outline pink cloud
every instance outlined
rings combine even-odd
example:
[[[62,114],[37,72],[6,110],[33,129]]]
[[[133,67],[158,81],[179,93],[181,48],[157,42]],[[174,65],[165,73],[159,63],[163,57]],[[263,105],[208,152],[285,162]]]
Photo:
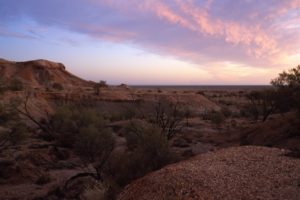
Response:
[[[173,11],[166,5],[160,2],[153,2],[152,0],[152,5],[151,5],[147,8],[151,8],[152,11],[159,17],[167,20],[172,23],[177,24],[177,23],[183,26],[184,27],[190,28],[191,26],[188,21],[179,15],[177,14]]]
[[[211,0],[205,1],[201,7],[196,0],[178,0],[170,1],[146,0],[142,1],[136,0],[127,0],[126,2],[121,0],[105,0],[101,1],[93,0],[88,0],[94,3],[108,6],[113,9],[130,17],[134,16],[138,17],[142,15],[154,16],[164,22],[178,26],[185,30],[193,32],[197,34],[199,38],[215,39],[222,40],[230,46],[236,46],[248,56],[258,60],[272,60],[280,54],[285,53],[291,49],[287,45],[282,43],[281,38],[282,33],[275,32],[272,22],[268,21],[269,25],[264,23],[259,18],[263,15],[267,19],[283,16],[291,10],[300,8],[300,0],[274,1],[274,5],[270,5],[266,10],[253,9],[249,14],[249,19],[256,20],[257,23],[248,24],[238,18],[234,19],[226,19],[219,16],[214,16],[211,12],[214,8],[216,1]],[[131,40],[135,40],[137,35],[144,34],[134,30],[127,31],[119,28],[110,32],[116,41],[126,39]],[[184,49],[180,49],[173,52],[185,52],[184,55],[193,55],[197,53]],[[158,46],[159,49],[171,49],[159,47],[159,44],[149,45],[152,46]],[[250,5],[256,7],[252,1],[248,1]],[[196,36],[193,40],[198,40]],[[248,9],[242,7],[239,9]]]
[[[220,38],[226,42],[233,45],[241,45],[241,48],[245,49],[246,53],[257,58],[267,58],[268,56],[272,56],[279,51],[277,45],[276,41],[271,34],[268,34],[258,26],[249,26],[241,24],[237,22],[218,19],[213,17],[209,14],[209,10],[213,1],[208,1],[203,8],[197,6],[193,0],[174,0],[179,8],[176,10],[171,8],[168,4],[163,1],[146,0],[141,2],[142,1],[132,0],[126,1],[127,7],[122,1],[114,0],[104,0],[108,5],[123,11],[127,9],[133,11],[132,9],[138,9],[139,12],[150,12],[159,18],[173,24],[177,24],[184,28],[202,35]],[[293,6],[298,6],[294,2]]]
[[[226,42],[233,44],[246,46],[247,52],[259,58],[269,56],[278,51],[276,41],[271,35],[266,33],[258,26],[247,26],[231,21],[227,21],[220,19],[215,19],[210,16],[207,10],[198,7],[191,1],[186,2],[182,0],[176,0],[180,7],[186,14],[190,15],[193,19],[198,25],[198,31],[203,33],[218,37],[222,37]]]
[[[104,0],[105,4],[121,12],[124,12],[128,15],[135,13],[135,15],[140,14],[147,15],[151,14],[161,20],[171,24],[177,25],[183,29],[196,33],[200,39],[206,38],[210,40],[215,39],[222,40],[230,46],[235,46],[245,53],[245,54],[253,59],[263,61],[263,63],[274,61],[274,57],[279,57],[292,49],[291,45],[296,46],[293,44],[287,45],[282,43],[281,38],[282,33],[275,32],[271,22],[269,21],[265,24],[258,19],[256,19],[257,23],[248,24],[238,18],[234,20],[227,19],[212,15],[210,11],[214,8],[214,0],[207,0],[202,6],[197,5],[197,1],[191,0],[158,1],[154,0],[146,0],[142,1],[134,0],[123,1],[117,0]],[[286,1],[277,1],[274,6],[270,5],[270,9],[266,12],[265,17],[283,16],[292,9],[296,9],[300,7],[300,0],[288,0]],[[157,46],[158,49],[168,49],[168,52],[176,52],[176,54],[184,55],[183,58],[190,57],[195,60],[197,53],[186,49],[171,50],[171,48],[165,47],[160,47],[159,44],[149,46]],[[261,10],[249,14],[250,19],[260,18],[263,13]],[[192,39],[197,41],[197,36]]]
[[[113,27],[103,27],[105,26],[100,27],[96,25],[91,24],[79,23],[81,24],[76,24],[76,28],[79,29],[88,31],[93,37],[100,38],[116,42],[122,42],[127,40],[131,38],[133,38],[137,36],[137,33],[130,31],[125,30],[121,30],[117,28]]]
[[[299,9],[300,7],[300,1],[298,0],[287,0],[283,1],[279,1],[281,2],[277,5],[279,6],[272,7],[274,8],[270,10],[272,11],[265,17],[272,19],[277,18],[283,15],[284,15],[291,10],[295,9]]]
[[[20,12],[19,16],[27,16],[39,23],[48,26],[54,26],[87,35],[97,39],[112,41],[118,43],[126,43],[154,53],[173,56],[179,59],[195,63],[202,66],[211,60],[238,62],[259,68],[264,65],[271,66],[283,55],[293,54],[297,55],[300,51],[299,37],[300,31],[298,23],[300,15],[299,11],[300,5],[300,0],[277,0],[267,1],[247,0],[243,1],[229,0],[145,0],[93,0],[51,1],[27,0],[27,3],[16,0],[6,0],[0,7],[6,9],[0,20],[9,20],[10,16]]]

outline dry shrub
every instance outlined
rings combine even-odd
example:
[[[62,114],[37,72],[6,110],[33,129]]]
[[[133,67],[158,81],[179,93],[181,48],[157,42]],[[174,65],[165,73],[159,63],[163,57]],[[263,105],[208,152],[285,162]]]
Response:
[[[100,161],[98,162],[103,162],[103,159],[108,159],[108,157],[113,149],[114,145],[114,138],[113,138],[111,130],[107,128],[98,129],[95,125],[90,125],[87,127],[82,127],[79,132],[79,134],[74,146],[75,151],[84,161],[91,162]]]
[[[160,168],[174,161],[174,157],[170,151],[170,149],[167,138],[161,134],[160,128],[154,125],[140,120],[136,120],[131,123],[127,128],[127,133],[125,136],[127,140],[127,144],[130,151],[120,155],[114,155],[110,161],[109,165],[107,169],[107,174],[111,175],[113,180],[115,180],[118,185],[123,186],[129,183],[133,180],[143,176],[147,173]]]
[[[105,184],[101,183],[99,183],[92,186],[87,187],[82,194],[80,199],[85,200],[108,200],[107,195],[108,188]]]
[[[211,112],[211,114],[210,112],[208,117],[211,122],[217,125],[218,125],[222,124],[225,120],[225,117],[222,112],[214,111]]]
[[[109,121],[105,120],[101,114],[92,109],[81,107],[83,108],[69,107],[60,107],[50,120],[50,125],[55,133],[55,136],[59,144],[65,147],[73,147],[81,130],[90,126],[94,126],[98,130],[106,129],[105,128],[108,122]]]

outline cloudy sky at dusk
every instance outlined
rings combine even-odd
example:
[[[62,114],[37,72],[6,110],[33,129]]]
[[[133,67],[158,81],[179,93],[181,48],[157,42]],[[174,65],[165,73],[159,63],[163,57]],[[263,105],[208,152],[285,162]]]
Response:
[[[0,0],[0,58],[19,61],[43,58],[64,63],[69,71],[77,75],[90,80],[106,80],[111,84],[118,84],[124,82],[128,84],[185,84],[189,85],[202,84],[268,84],[271,79],[283,70],[300,65],[300,0],[128,0]]]

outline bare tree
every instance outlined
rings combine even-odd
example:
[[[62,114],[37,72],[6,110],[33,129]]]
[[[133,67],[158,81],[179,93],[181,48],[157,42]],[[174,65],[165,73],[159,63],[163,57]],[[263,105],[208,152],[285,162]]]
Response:
[[[99,96],[100,94],[101,88],[103,88],[108,87],[107,83],[105,83],[107,82],[102,80],[100,81],[94,85],[94,91],[95,95]]]
[[[262,117],[262,120],[263,122],[267,120],[267,119],[271,114],[275,112],[276,108],[276,93],[274,90],[270,89],[270,90],[257,91],[253,91],[248,94],[247,97],[249,100],[249,106],[251,107],[253,116],[257,120],[261,114]]]
[[[78,178],[88,176],[94,178],[95,180],[103,182],[104,180],[103,175],[103,170],[105,165],[110,157],[113,150],[115,141],[113,137],[112,132],[109,128],[101,127],[100,129],[94,122],[86,127],[81,127],[77,137],[77,141],[75,141],[74,149],[77,155],[81,158],[84,163],[87,163],[92,165],[95,171],[93,172],[87,172],[79,173],[72,177],[66,181],[65,186],[66,188],[70,182]]]
[[[18,144],[19,143],[27,138],[28,134],[28,127],[23,123],[19,121],[14,121],[12,125],[8,128],[1,131],[0,134],[0,152],[9,147],[12,145]]]
[[[155,106],[154,117],[154,122],[157,126],[161,128],[162,132],[167,138],[169,140],[174,137],[175,134],[181,131],[184,126],[181,122],[182,122],[183,118],[183,116],[180,110],[180,106],[178,100],[174,103],[163,99],[159,99],[156,104]]]
[[[9,134],[7,130],[2,130],[0,133],[0,152],[7,148],[9,145],[9,137],[8,133]]]
[[[11,102],[7,103],[3,102],[0,102],[0,126],[1,124],[0,131],[0,152],[12,145],[16,144],[25,139],[28,133],[28,128],[21,120],[18,114],[14,109],[14,107],[12,103]]]
[[[51,127],[49,123],[48,122],[50,118],[50,115],[48,111],[44,109],[45,117],[43,121],[40,121],[34,117],[34,116],[30,111],[28,107],[31,95],[31,93],[29,92],[25,92],[25,96],[24,99],[19,99],[14,101],[14,109],[21,115],[27,118],[28,119],[40,128],[41,130],[49,135],[53,135],[53,132]]]

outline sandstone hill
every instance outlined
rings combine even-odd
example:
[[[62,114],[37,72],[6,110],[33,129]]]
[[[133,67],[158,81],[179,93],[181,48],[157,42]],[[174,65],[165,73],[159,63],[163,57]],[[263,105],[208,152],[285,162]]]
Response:
[[[50,88],[54,87],[58,85],[62,86],[64,88],[72,88],[80,86],[83,87],[91,85],[91,82],[86,81],[68,72],[63,64],[49,61],[47,60],[37,60],[21,62],[17,62],[9,61],[2,59],[0,59],[0,76],[7,81],[11,81],[13,79],[17,79],[24,83],[27,87],[43,89],[44,88]]]
[[[152,173],[134,182],[126,188],[119,196],[118,200],[132,200],[136,199],[143,200],[163,200],[176,199],[185,200],[198,199],[196,200],[226,199],[230,200],[235,199],[262,199],[266,200],[285,199],[293,200],[300,199],[300,160],[285,156],[286,151],[275,148],[248,146],[236,147],[225,149],[212,153],[203,154],[187,161],[171,165],[160,170]]]
[[[156,101],[161,98],[163,98],[170,102],[177,102],[183,104],[187,104],[193,107],[193,110],[200,112],[207,110],[220,110],[219,106],[202,95],[196,94],[182,93],[174,94],[172,91],[158,92],[154,90],[150,93],[146,90],[138,91],[140,90],[128,87],[124,84],[118,87],[112,86],[101,88],[101,94],[95,96],[93,87],[95,86],[95,82],[84,80],[68,72],[63,64],[41,59],[37,60],[21,62],[8,61],[4,59],[0,59],[0,81],[3,80],[8,84],[15,80],[21,81],[26,88],[34,89],[44,98],[51,100],[64,99],[66,98],[71,101],[82,101],[86,102],[97,101],[102,101],[131,102],[135,100],[150,102]]]

